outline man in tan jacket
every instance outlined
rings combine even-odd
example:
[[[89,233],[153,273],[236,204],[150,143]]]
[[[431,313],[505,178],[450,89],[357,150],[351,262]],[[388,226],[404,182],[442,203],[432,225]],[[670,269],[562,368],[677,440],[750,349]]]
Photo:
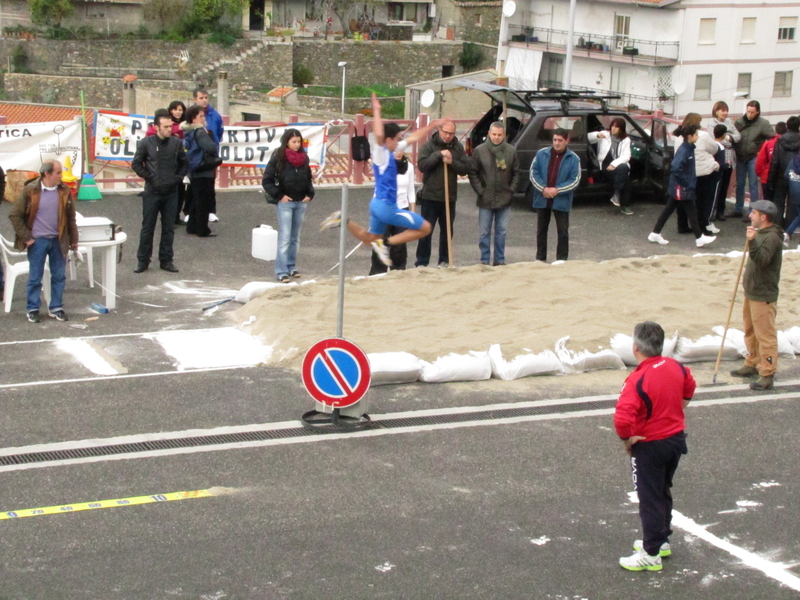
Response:
[[[78,248],[78,233],[74,203],[69,188],[62,183],[62,165],[56,160],[44,162],[39,170],[40,176],[25,186],[21,194],[14,203],[9,215],[16,234],[15,247],[20,250],[27,250],[30,269],[27,287],[27,320],[33,323],[40,323],[39,308],[45,264],[48,258],[51,275],[51,298],[49,308],[50,316],[60,321],[69,320],[64,310],[62,298],[66,280],[66,263],[69,250]]]

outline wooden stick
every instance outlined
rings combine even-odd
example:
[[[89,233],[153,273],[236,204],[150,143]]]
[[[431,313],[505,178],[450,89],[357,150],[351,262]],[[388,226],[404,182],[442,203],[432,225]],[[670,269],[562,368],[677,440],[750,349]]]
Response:
[[[738,271],[731,301],[723,334],[722,339],[715,366],[712,382],[712,384],[715,384],[720,365],[727,333],[730,323],[741,276],[749,248],[750,239],[747,239],[744,247],[742,259],[740,263]]]
[[[445,201],[446,227],[447,242],[449,261],[449,266],[451,269],[454,265],[453,262],[452,231],[450,215],[449,186],[448,163],[444,162],[444,179]]]

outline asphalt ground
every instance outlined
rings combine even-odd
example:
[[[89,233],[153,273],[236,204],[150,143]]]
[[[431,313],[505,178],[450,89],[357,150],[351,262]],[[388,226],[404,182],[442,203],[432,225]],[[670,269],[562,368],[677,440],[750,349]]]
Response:
[[[797,423],[799,367],[788,359],[780,364],[780,390],[756,396],[723,374],[724,385],[702,392],[688,414],[689,450],[675,478],[675,509],[723,541],[712,544],[694,526],[674,527],[673,554],[660,573],[628,573],[616,565],[640,530],[626,458],[614,434],[609,411],[569,411],[565,397],[614,395],[626,373],[609,371],[585,384],[549,378],[437,385],[420,384],[374,388],[368,393],[369,411],[376,419],[405,411],[461,411],[507,403],[555,404],[546,415],[440,427],[423,425],[367,435],[290,437],[266,442],[147,455],[129,454],[126,459],[0,467],[0,512],[68,505],[54,514],[0,521],[0,599],[325,598],[730,598],[796,599],[800,557]],[[201,239],[178,231],[175,244],[177,275],[155,269],[133,274],[141,208],[137,196],[113,195],[78,207],[85,216],[109,216],[129,234],[118,273],[118,309],[77,330],[51,320],[33,326],[24,320],[24,281],[18,280],[11,314],[0,314],[1,455],[23,446],[86,445],[74,441],[129,436],[164,438],[167,432],[271,426],[296,419],[313,406],[295,371],[273,367],[183,371],[144,333],[229,327],[233,302],[203,313],[201,308],[228,297],[248,281],[273,279],[272,265],[250,258],[250,230],[262,223],[275,225],[274,212],[256,191],[219,194],[217,238]],[[674,234],[674,219],[665,229],[670,246],[654,246],[645,239],[662,207],[651,203],[636,203],[634,217],[624,217],[606,202],[577,204],[571,218],[571,259],[596,260],[667,253],[694,254],[693,239]],[[317,232],[318,223],[339,205],[339,190],[322,190],[308,209],[298,265],[305,278],[320,278],[337,262],[338,236]],[[55,346],[60,338],[85,338],[126,367],[127,374],[99,378]],[[477,264],[477,212],[471,190],[461,185],[455,232],[456,265]],[[509,263],[534,259],[535,216],[522,204],[512,214],[507,250]],[[215,496],[63,514],[74,504],[209,489]],[[78,280],[68,282],[64,301],[73,325],[95,315],[89,305],[102,299],[79,268]],[[710,252],[740,250],[744,243],[744,223],[728,220]],[[370,190],[352,189],[350,195],[353,218],[365,223]],[[361,248],[347,262],[348,275],[367,274],[370,254]],[[710,384],[713,365],[693,366],[701,384]],[[9,237],[8,205],[0,207],[0,233]],[[781,298],[782,308],[797,299]]]

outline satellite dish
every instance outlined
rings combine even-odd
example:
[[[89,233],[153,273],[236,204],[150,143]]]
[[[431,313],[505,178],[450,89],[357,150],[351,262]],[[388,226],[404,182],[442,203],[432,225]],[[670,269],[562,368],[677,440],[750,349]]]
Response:
[[[685,92],[687,85],[684,80],[678,80],[673,83],[673,91],[675,95],[679,95]]]
[[[426,108],[432,106],[436,98],[435,92],[431,89],[427,89],[422,93],[420,101],[421,105]]]
[[[505,17],[510,17],[514,15],[516,10],[516,4],[514,0],[507,0],[503,5],[502,12]]]

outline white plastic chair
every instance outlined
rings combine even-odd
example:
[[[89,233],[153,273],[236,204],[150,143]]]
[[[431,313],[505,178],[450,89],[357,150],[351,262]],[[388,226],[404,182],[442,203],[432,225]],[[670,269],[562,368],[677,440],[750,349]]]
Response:
[[[74,252],[70,251],[68,260],[69,264],[70,280],[76,280],[77,274],[77,263],[86,262],[88,270],[88,278],[90,287],[94,289],[93,264],[93,253],[91,247],[82,246],[78,245],[77,253],[85,257],[85,260],[77,260]],[[84,218],[81,214],[76,212],[76,220],[79,221]]]
[[[0,234],[0,247],[2,254],[5,281],[4,290],[4,310],[7,314],[11,309],[14,286],[17,276],[29,273],[29,265],[26,252],[20,252],[15,250],[13,244]],[[45,300],[49,303],[51,295],[51,279],[48,260],[45,265],[44,275],[42,282]],[[21,257],[22,259],[15,262],[10,260]]]

